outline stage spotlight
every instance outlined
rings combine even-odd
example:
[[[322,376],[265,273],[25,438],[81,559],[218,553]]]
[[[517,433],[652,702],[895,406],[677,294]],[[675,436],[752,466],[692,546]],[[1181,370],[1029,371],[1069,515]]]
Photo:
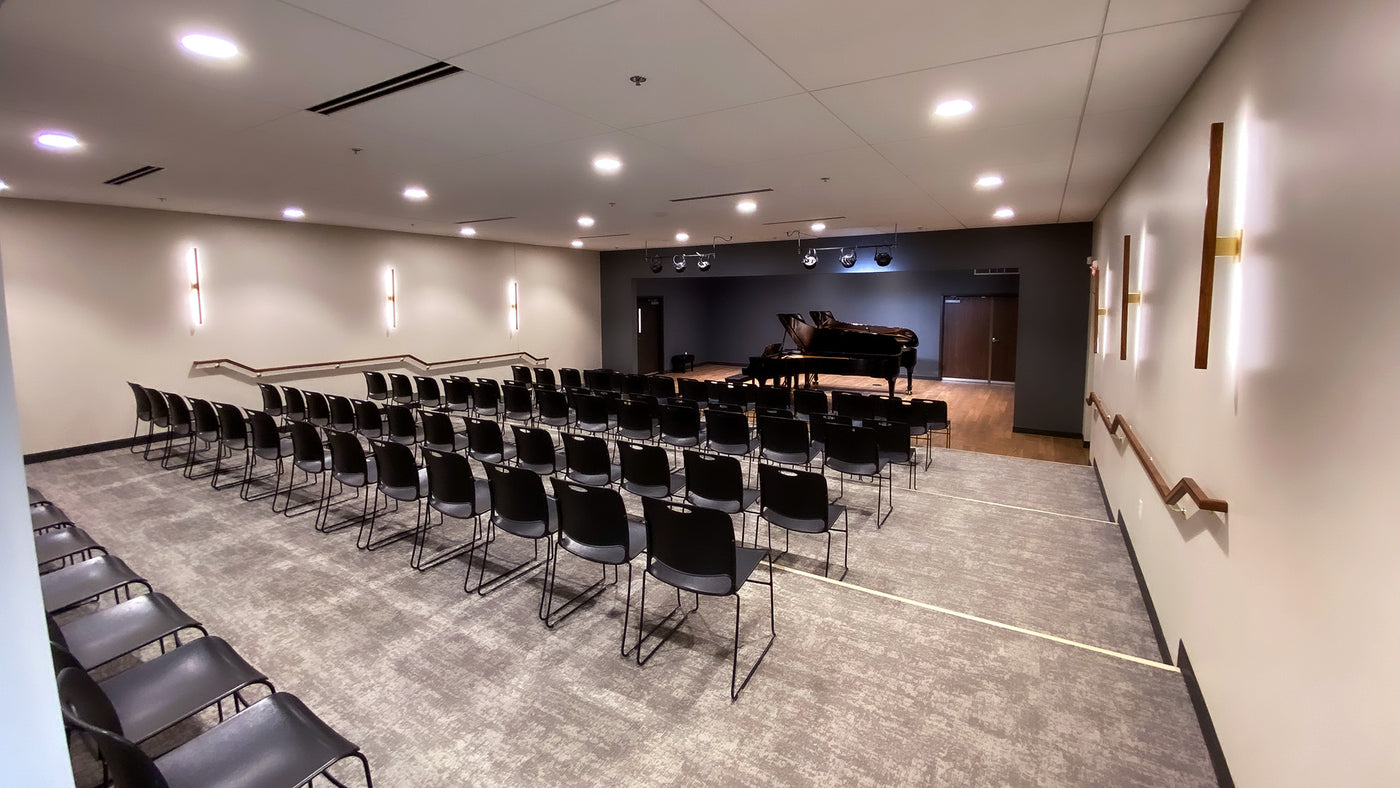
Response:
[[[857,254],[855,250],[847,250],[843,249],[839,261],[843,268],[852,268],[855,264],[857,260]]]
[[[686,260],[684,254],[677,254],[673,257],[672,264],[676,273],[683,273],[686,268]]]
[[[808,250],[802,259],[802,263],[804,267],[809,269],[814,268],[818,261],[817,253],[813,250]]]
[[[697,261],[697,268],[701,271],[708,271],[710,268],[715,257],[715,253],[712,253],[701,256]]]
[[[649,266],[652,273],[657,274],[661,273],[663,266],[661,258],[657,257],[649,258]]]
[[[882,250],[874,255],[874,260],[878,266],[883,267],[887,266],[891,263],[893,258],[889,252],[884,250]]]

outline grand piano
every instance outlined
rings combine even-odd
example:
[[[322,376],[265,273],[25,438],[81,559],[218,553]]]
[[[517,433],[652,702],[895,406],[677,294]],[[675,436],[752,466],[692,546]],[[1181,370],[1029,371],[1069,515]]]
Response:
[[[801,375],[809,380],[815,375],[832,374],[875,377],[886,380],[892,397],[899,372],[903,347],[896,337],[886,334],[832,327],[820,328],[812,326],[800,314],[785,313],[777,315],[796,349],[788,352],[769,345],[762,356],[752,357],[743,372],[761,383],[786,379],[794,384]]]
[[[847,323],[836,319],[831,311],[821,311],[813,310],[808,313],[812,316],[814,325],[819,329],[831,328],[865,332],[892,336],[902,345],[900,365],[906,372],[906,393],[912,393],[912,372],[917,359],[917,348],[919,341],[916,333],[909,328]]]

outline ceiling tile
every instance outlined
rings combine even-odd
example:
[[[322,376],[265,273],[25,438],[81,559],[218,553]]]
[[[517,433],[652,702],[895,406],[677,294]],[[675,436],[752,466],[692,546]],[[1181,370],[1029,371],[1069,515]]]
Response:
[[[1096,66],[1086,111],[1091,114],[1134,108],[1177,103],[1209,60],[1239,16],[1231,14],[1151,27],[1104,36]]]
[[[1085,211],[1092,211],[1089,218],[1095,216],[1153,138],[1172,109],[1172,104],[1085,116],[1083,121],[1066,189],[1064,210],[1071,216],[1082,217]],[[1067,217],[1063,221],[1074,220]]]
[[[1105,26],[1105,32],[1110,33],[1219,14],[1242,11],[1250,0],[1172,0],[1168,3],[1161,0],[1111,0]]]
[[[809,95],[802,94],[731,109],[635,128],[632,133],[676,150],[708,164],[722,166],[851,147],[862,142],[856,135]]]

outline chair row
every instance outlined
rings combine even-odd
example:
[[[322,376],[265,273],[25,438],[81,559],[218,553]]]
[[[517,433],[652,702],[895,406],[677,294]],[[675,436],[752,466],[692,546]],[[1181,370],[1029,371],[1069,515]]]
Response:
[[[115,786],[190,785],[252,785],[293,788],[322,775],[346,758],[358,759],[367,785],[373,785],[368,760],[361,750],[313,714],[296,696],[276,690],[271,681],[219,637],[209,635],[204,626],[78,527],[54,503],[30,487],[31,518],[64,725],[80,734]],[[153,759],[140,745],[211,708],[218,710],[218,725]],[[137,662],[137,654],[158,643],[161,654]],[[252,687],[262,687],[265,696],[250,704],[244,696]],[[112,592],[114,604],[101,608],[99,599]],[[271,765],[251,776],[249,763]],[[225,714],[225,701],[232,700],[232,716]],[[97,608],[78,616],[85,607]]]

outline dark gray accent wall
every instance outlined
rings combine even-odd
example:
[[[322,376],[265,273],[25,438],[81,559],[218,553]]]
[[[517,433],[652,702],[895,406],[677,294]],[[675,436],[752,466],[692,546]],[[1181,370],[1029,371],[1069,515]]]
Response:
[[[651,274],[642,250],[602,252],[603,366],[635,370],[636,296],[661,296],[665,311],[665,356],[688,351],[699,361],[744,362],[767,344],[784,339],[775,314],[829,308],[840,320],[906,327],[920,335],[918,377],[937,377],[943,297],[952,295],[1019,294],[1017,379],[1013,425],[1018,429],[1077,435],[1081,433],[1085,346],[1088,340],[1089,280],[1086,258],[1091,252],[1092,224],[1083,223],[899,234],[892,265],[882,269],[873,264],[874,248],[862,249],[854,269],[841,269],[834,251],[820,253],[820,263],[810,271],[802,269],[795,241],[720,246],[712,270],[702,273],[691,264],[684,274],[676,274],[668,263],[660,274]],[[817,240],[820,246],[889,244],[892,235]],[[972,276],[972,268],[1020,268],[1020,277]],[[668,258],[677,248],[651,251]]]

